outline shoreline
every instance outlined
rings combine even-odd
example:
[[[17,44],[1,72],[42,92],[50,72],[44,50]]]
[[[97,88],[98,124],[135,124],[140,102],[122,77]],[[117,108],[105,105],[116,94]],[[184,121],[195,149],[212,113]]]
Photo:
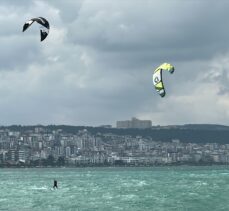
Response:
[[[8,168],[9,170],[10,168],[14,169],[18,168],[19,169],[27,168],[32,169],[43,169],[54,168],[59,169],[72,168],[110,168],[145,168],[164,167],[186,167],[184,166],[191,167],[201,167],[220,166],[229,166],[229,164],[221,163],[219,164],[214,163],[210,164],[176,164],[158,165],[81,165],[73,166],[75,165],[57,166],[18,166],[17,165],[13,166],[3,165],[5,166],[0,165],[0,169]]]

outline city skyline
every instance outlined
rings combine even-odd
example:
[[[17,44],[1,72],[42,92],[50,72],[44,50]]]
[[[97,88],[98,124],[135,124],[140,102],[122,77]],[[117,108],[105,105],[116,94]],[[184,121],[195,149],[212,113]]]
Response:
[[[71,131],[67,128],[63,129],[58,128],[42,127],[24,128],[22,131],[19,126],[17,130],[8,128],[0,129],[0,167],[33,167],[70,166],[74,167],[81,166],[142,166],[169,165],[178,165],[183,164],[200,165],[229,164],[229,148],[228,139],[226,143],[218,142],[212,142],[212,136],[207,142],[202,139],[200,143],[196,142],[189,137],[182,141],[171,136],[167,141],[163,140],[157,140],[149,136],[143,136],[139,133],[134,135],[116,134],[109,131],[99,131],[92,133],[86,129],[79,129]],[[229,131],[227,127],[227,132]]]
[[[225,1],[215,2],[193,0],[189,1],[174,0],[170,1],[130,0],[123,1],[99,0],[52,0],[48,1],[40,0],[22,1],[14,0],[2,0],[0,4],[1,31],[0,36],[1,47],[0,60],[0,101],[1,125],[23,124],[21,125],[51,124],[84,125],[96,126],[105,124],[114,125],[117,119],[128,119],[134,116],[140,119],[150,119],[153,125],[171,125],[191,123],[208,123],[229,125],[228,99],[229,69],[229,46],[228,42],[229,30],[225,21],[229,18],[229,2]],[[175,65],[175,73],[171,75],[165,73],[163,77],[167,94],[164,98],[160,98],[153,87],[152,78],[153,70],[165,61]],[[23,24],[30,18],[44,16],[50,23],[50,34],[42,43],[39,39],[39,27],[34,23],[26,33],[22,33]]]

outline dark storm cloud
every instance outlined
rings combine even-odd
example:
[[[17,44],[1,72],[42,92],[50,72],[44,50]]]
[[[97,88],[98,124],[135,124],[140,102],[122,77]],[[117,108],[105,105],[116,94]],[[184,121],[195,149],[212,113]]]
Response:
[[[69,35],[70,39],[78,43],[92,47],[99,51],[110,52],[115,52],[124,58],[130,56],[137,62],[137,57],[141,62],[144,55],[150,56],[157,61],[164,55],[165,58],[169,58],[173,60],[207,59],[214,55],[218,50],[222,51],[227,50],[228,46],[227,40],[229,33],[227,29],[227,24],[225,21],[228,15],[229,4],[211,2],[211,6],[207,1],[187,1],[182,3],[181,1],[151,1],[144,5],[138,1],[131,2],[129,1],[112,3],[104,1],[98,6],[90,1],[87,6],[82,6],[79,17],[71,25],[69,29]],[[79,31],[74,29],[80,28]]]

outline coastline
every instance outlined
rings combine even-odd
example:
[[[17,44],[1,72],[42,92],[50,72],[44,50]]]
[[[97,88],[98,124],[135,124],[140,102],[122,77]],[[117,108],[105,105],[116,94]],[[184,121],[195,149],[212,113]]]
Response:
[[[41,166],[20,165],[0,165],[0,169],[7,168],[29,168],[33,169],[42,168],[57,168],[61,169],[68,168],[143,168],[162,167],[190,167],[200,167],[219,166],[229,166],[228,164],[222,163],[200,163],[196,164],[192,163],[183,163],[179,164],[175,163],[177,164],[166,164],[148,165],[71,165],[59,166],[55,165]]]

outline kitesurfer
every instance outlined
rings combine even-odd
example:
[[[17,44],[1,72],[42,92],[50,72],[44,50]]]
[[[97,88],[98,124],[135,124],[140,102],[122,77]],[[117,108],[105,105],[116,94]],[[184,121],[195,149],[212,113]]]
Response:
[[[53,187],[54,189],[59,187],[57,185],[57,180],[54,180],[54,184]]]

